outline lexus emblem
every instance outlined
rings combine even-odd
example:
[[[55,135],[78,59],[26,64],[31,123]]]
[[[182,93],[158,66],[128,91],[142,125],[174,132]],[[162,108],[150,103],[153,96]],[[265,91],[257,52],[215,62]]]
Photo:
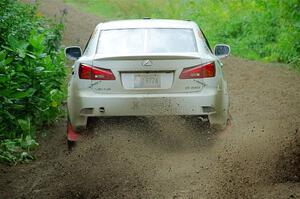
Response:
[[[145,60],[141,63],[142,65],[143,66],[152,66],[152,62],[149,60]]]

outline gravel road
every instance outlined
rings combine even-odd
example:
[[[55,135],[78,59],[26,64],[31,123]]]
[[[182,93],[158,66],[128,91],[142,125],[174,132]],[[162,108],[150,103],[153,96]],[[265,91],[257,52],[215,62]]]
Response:
[[[135,198],[194,198],[198,199],[213,198],[229,199],[236,198],[271,198],[300,198],[300,74],[287,66],[280,64],[270,64],[231,57],[224,60],[224,72],[228,83],[231,100],[232,127],[222,132],[214,132],[202,126],[196,120],[180,117],[136,117],[97,119],[93,119],[77,147],[72,153],[68,152],[65,142],[66,136],[66,120],[61,121],[50,127],[48,136],[40,140],[41,146],[36,152],[37,160],[29,164],[21,164],[14,167],[0,165],[0,198]],[[68,14],[66,18],[66,29],[64,39],[64,45],[74,44],[82,46],[97,23],[101,21],[98,17],[84,13],[66,5],[58,0],[41,0],[40,10],[44,15],[53,17],[58,16],[65,10]]]

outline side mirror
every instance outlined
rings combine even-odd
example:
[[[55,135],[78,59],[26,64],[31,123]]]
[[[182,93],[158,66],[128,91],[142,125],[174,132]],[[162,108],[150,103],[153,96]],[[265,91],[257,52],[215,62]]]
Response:
[[[223,44],[217,44],[214,48],[214,54],[219,58],[223,58],[227,57],[230,53],[231,50],[229,45]]]
[[[82,53],[81,48],[77,46],[73,46],[65,48],[65,55],[68,59],[76,61],[74,60],[76,60],[81,57]]]

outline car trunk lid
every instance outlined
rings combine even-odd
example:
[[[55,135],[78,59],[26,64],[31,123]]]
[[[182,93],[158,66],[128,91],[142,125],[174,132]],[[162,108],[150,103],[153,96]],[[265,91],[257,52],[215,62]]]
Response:
[[[145,55],[136,55],[132,56],[128,55],[112,56],[95,56],[93,63],[94,68],[95,67],[106,69],[110,69],[113,73],[116,79],[114,80],[92,80],[91,82],[93,91],[97,93],[142,93],[146,94],[157,93],[171,93],[199,91],[203,88],[203,80],[201,79],[194,80],[194,79],[183,80],[179,79],[180,74],[184,68],[193,66],[207,62],[209,60],[202,58],[200,58],[198,54],[194,53],[186,54],[182,53],[180,54],[169,54],[161,55],[157,54]]]

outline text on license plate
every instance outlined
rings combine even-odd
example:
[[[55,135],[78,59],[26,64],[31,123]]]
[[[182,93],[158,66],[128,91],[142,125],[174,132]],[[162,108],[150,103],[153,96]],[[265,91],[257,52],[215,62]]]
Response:
[[[134,77],[134,88],[161,88],[161,78],[160,74],[135,74]]]

